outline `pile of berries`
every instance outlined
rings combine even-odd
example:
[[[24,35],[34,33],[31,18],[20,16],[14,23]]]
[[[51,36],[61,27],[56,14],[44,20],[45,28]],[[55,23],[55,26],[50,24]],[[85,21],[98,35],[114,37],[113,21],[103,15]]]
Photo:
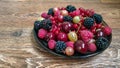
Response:
[[[92,10],[89,9],[79,8],[78,9],[71,5],[68,5],[68,6],[60,8],[50,8],[47,13],[45,12],[42,13],[40,18],[34,23],[34,28],[38,35],[38,38],[44,40],[48,42],[48,46],[47,47],[52,50],[56,52],[56,53],[63,54],[68,55],[66,56],[71,56],[75,54],[75,53],[86,54],[89,52],[91,52],[92,53],[98,51],[96,50],[101,50],[105,49],[108,45],[108,39],[106,37],[110,36],[112,31],[110,27],[105,25],[104,25],[102,16],[101,15],[96,13]]]

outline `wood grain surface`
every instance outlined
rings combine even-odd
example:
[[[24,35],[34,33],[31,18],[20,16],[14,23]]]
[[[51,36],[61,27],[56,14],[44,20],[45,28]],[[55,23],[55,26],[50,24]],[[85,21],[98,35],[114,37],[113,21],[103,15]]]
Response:
[[[100,1],[102,0],[0,0],[0,68],[120,68],[120,3],[116,4],[112,3],[104,3]],[[93,9],[100,14],[102,14],[102,15],[104,19],[107,23],[113,30],[113,38],[110,47],[101,54],[97,55],[97,56],[85,59],[65,59],[48,53],[48,52],[41,48],[39,49],[34,46],[38,44],[34,41],[32,30],[34,21],[39,17],[41,12],[43,11],[47,11],[50,7],[60,7],[68,5],[69,4],[71,4],[77,7],[81,7]]]

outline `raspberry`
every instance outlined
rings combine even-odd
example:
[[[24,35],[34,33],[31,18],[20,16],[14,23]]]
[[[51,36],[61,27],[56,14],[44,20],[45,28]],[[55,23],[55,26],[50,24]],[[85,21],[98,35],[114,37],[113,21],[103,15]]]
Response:
[[[105,35],[110,35],[112,33],[112,29],[109,27],[107,26],[103,28],[102,31],[103,31]]]
[[[41,17],[46,18],[46,19],[50,17],[47,13],[46,14],[45,12],[41,14]]]
[[[66,44],[67,47],[72,47],[74,50],[74,42],[70,41],[66,42]]]
[[[49,49],[54,49],[55,47],[56,41],[54,40],[50,40],[49,39],[48,44]]]
[[[38,36],[41,40],[42,39],[46,36],[47,32],[46,30],[41,28],[38,32]]]
[[[98,49],[97,48],[95,44],[94,43],[90,43],[89,45],[88,43],[88,47],[89,51],[94,52]]]
[[[94,37],[92,32],[91,32],[87,30],[82,30],[81,32],[80,30],[80,35],[83,41],[86,42],[87,42]]]

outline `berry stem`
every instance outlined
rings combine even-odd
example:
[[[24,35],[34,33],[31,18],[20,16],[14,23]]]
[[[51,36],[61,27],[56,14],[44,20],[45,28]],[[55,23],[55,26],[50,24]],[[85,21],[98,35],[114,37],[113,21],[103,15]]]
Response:
[[[77,34],[81,26],[81,22],[77,24],[79,24],[79,26],[78,28],[76,32]]]

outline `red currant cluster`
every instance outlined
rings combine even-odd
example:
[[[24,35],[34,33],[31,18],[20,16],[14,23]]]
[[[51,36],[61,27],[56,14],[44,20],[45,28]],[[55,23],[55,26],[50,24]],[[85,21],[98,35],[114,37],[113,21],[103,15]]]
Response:
[[[74,6],[70,5],[66,6],[68,7],[56,8],[50,8],[48,11],[48,13],[44,12],[41,14],[41,18],[35,22],[34,26],[37,31],[39,39],[42,39],[48,42],[48,48],[58,53],[62,53],[67,55],[70,56],[74,55],[75,51],[77,53],[83,54],[86,54],[88,52],[94,52],[98,49],[104,49],[106,45],[107,47],[108,42],[108,39],[106,37],[110,35],[112,31],[110,27],[104,25],[103,20],[101,15],[99,14],[94,13],[94,11],[92,10],[81,8],[76,9]]]

